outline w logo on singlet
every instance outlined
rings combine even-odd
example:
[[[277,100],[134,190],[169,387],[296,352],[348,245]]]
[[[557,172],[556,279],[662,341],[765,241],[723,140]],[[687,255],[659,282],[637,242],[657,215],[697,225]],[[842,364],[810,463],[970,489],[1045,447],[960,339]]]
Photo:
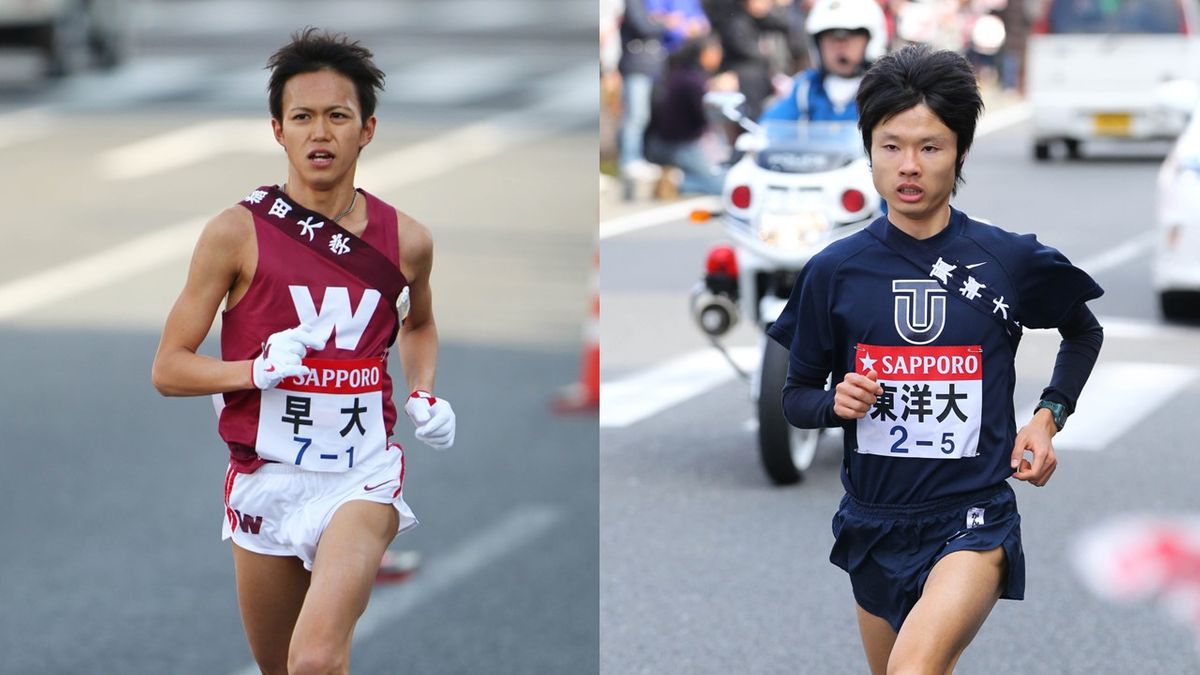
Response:
[[[376,289],[365,289],[357,308],[351,309],[348,290],[344,287],[326,287],[319,312],[316,308],[312,295],[308,287],[292,285],[288,287],[299,318],[301,323],[308,325],[316,337],[327,340],[335,332],[335,345],[338,349],[351,350],[356,348],[379,302],[381,295]]]
[[[923,345],[935,341],[944,328],[946,317],[946,292],[935,279],[918,279],[916,280],[893,280],[894,304],[894,320],[897,331],[904,340],[914,345]]]

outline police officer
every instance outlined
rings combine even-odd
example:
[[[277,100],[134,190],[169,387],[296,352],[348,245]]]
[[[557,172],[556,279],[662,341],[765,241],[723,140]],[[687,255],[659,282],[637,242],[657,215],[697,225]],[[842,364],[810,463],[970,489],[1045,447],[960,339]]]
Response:
[[[791,90],[764,113],[760,120],[857,121],[858,114],[854,99],[863,75],[871,62],[885,54],[886,28],[883,13],[875,0],[821,0],[813,6],[804,25],[816,46],[815,60],[818,66],[801,72],[793,80]]]

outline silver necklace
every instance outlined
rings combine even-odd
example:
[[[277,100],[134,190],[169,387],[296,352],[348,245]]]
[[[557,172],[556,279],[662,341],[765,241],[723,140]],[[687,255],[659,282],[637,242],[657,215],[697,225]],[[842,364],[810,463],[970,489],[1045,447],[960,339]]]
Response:
[[[332,219],[335,223],[339,221],[353,210],[356,204],[358,191],[354,189],[351,203],[344,211]],[[281,191],[286,195],[288,195],[287,188],[287,183],[285,182],[282,186]]]
[[[354,208],[356,204],[357,198],[357,189],[353,193],[352,201],[347,209],[337,216],[333,218],[333,222],[337,222],[351,212]]]

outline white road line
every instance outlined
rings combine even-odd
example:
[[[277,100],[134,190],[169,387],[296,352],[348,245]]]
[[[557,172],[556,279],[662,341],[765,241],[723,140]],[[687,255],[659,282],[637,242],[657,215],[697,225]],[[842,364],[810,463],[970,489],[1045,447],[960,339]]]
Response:
[[[599,424],[600,428],[623,427],[631,425],[703,393],[735,377],[733,369],[715,349],[707,348],[680,356],[663,364],[616,381],[601,384]],[[752,347],[735,347],[730,349],[733,358],[743,370],[755,368],[759,361],[759,349]]]
[[[92,255],[79,259],[0,285],[0,321],[11,319],[29,311],[65,298],[139,275],[169,260],[188,257],[205,222],[204,218],[194,218],[126,242]]]
[[[1115,362],[1098,364],[1078,402],[1077,411],[1055,441],[1055,448],[1075,450],[1102,450],[1200,376],[1200,368],[1163,363]],[[734,377],[733,371],[715,350],[708,349],[689,353],[659,366],[601,385],[601,408],[599,422],[601,428],[618,428],[632,425],[721,385]],[[734,358],[743,369],[756,368],[759,356],[756,348],[738,347],[731,350]],[[743,424],[744,431],[753,431],[758,427],[752,419]],[[1035,401],[1017,408],[1018,412],[1034,410]],[[1123,324],[1129,325],[1137,323],[1124,319]]]
[[[660,225],[686,218],[691,211],[698,209],[720,209],[720,200],[715,197],[699,197],[604,220],[599,223],[599,236],[601,240]],[[982,137],[1029,119],[1032,113],[1032,107],[1026,103],[1019,103],[987,113],[977,127],[976,138]]]
[[[42,106],[11,111],[0,115],[0,148],[13,145],[35,141],[50,134],[53,130],[55,125],[55,117],[48,106]]]
[[[529,107],[465,126],[445,134],[361,163],[356,173],[356,182],[370,187],[373,192],[381,192],[450,171],[460,166],[499,155],[511,149],[545,139],[580,120],[582,114],[594,107],[594,67],[584,66],[563,71],[540,82],[545,86],[541,96]]]
[[[484,121],[461,127],[450,132],[403,148],[377,158],[361,161],[356,173],[356,183],[370,187],[372,192],[382,192],[406,184],[429,178],[463,165],[497,155],[512,145],[505,133],[492,122]]]
[[[96,160],[102,177],[111,180],[127,180],[140,178],[225,155],[248,152],[265,153],[282,153],[270,132],[269,119],[229,119],[196,124],[105,151]]]
[[[603,220],[599,224],[599,236],[601,240],[639,230],[687,218],[693,210],[716,210],[721,208],[720,200],[712,196],[703,196],[664,205],[638,212]]]
[[[460,583],[514,551],[528,545],[546,533],[564,518],[561,510],[548,506],[539,505],[519,507],[509,512],[499,523],[465,540],[444,555],[429,559],[409,580],[399,585],[374,589],[368,608],[357,623],[353,639],[354,644],[361,643],[429,600]],[[257,675],[259,669],[252,664],[235,671],[233,675]]]
[[[977,125],[975,136],[976,139],[983,137],[1030,119],[1032,115],[1032,105],[1026,102],[1022,102],[987,112]]]
[[[1200,369],[1175,364],[1155,363],[1118,362],[1097,364],[1077,404],[1077,412],[1070,417],[1063,431],[1056,435],[1053,442],[1056,449],[1084,450],[1093,451],[1105,449],[1193,381],[1200,373]],[[1030,402],[1027,406],[1017,408],[1019,415],[1034,409],[1036,402]]]
[[[375,158],[361,160],[356,176],[357,182],[377,193],[452,170],[465,164],[498,155],[515,147],[543,139],[582,119],[582,110],[594,97],[594,67],[575,67],[543,79],[549,84],[533,104],[521,110],[496,116]],[[99,173],[109,180],[137,179],[229,154],[251,152],[263,154],[282,153],[271,134],[269,119],[225,119],[188,126],[106,151],[97,158]],[[437,72],[419,74],[430,81],[455,82],[435,90],[427,86],[418,87],[431,96],[452,96],[450,90],[467,81],[508,82],[517,77],[518,59],[497,62],[459,61],[437,65]],[[456,78],[447,76],[457,68],[468,68],[468,78]]]
[[[512,148],[548,137],[577,122],[581,89],[585,83],[594,90],[593,80],[580,77],[583,67],[560,72],[547,80],[547,89],[529,107],[451,131],[443,135],[360,164],[356,178],[373,192],[382,193],[413,182],[449,172],[461,166],[500,154]],[[155,231],[101,252],[0,285],[0,322],[59,300],[129,278],[172,261],[188,258],[206,218],[198,217],[170,227]],[[130,160],[123,170],[136,171],[152,160],[146,146],[129,151]],[[185,138],[179,147],[188,147],[194,140]],[[594,67],[586,70],[594,76]],[[201,137],[209,131],[196,133]]]
[[[1135,259],[1148,251],[1155,241],[1156,232],[1144,232],[1114,247],[1078,263],[1079,267],[1094,276],[1125,264]]]
[[[1141,340],[1166,339],[1184,339],[1193,338],[1199,335],[1195,329],[1189,326],[1168,324],[1152,320],[1104,315],[1096,317],[1104,330],[1105,338]],[[1045,337],[1056,341],[1061,339],[1057,329],[1025,329],[1026,336]]]

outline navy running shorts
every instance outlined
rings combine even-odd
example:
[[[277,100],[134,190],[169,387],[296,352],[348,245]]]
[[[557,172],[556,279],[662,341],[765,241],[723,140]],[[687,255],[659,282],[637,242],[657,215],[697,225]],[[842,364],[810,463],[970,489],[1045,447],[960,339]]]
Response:
[[[880,505],[865,503],[846,495],[833,519],[832,527],[835,540],[829,560],[849,574],[856,602],[867,612],[886,619],[896,632],[920,597],[928,574],[939,560],[950,553],[962,550],[987,551],[1003,545],[1006,556],[1007,573],[1003,582],[1001,598],[1023,600],[1025,581],[1024,559],[1020,535],[1020,520],[1014,492],[1006,481],[983,490],[916,504]]]

